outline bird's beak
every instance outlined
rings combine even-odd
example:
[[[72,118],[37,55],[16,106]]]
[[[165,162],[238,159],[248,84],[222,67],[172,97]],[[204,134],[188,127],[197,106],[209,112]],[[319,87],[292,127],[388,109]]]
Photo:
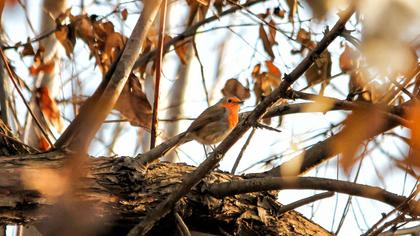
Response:
[[[245,102],[241,100],[242,101],[235,102],[238,104],[243,104]]]

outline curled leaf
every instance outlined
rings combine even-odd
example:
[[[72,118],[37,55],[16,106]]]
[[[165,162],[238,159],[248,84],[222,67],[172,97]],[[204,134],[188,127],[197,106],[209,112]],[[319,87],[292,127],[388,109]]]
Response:
[[[244,86],[236,79],[231,79],[227,80],[224,87],[221,91],[224,96],[235,96],[242,100],[248,99],[250,96],[250,90]]]
[[[273,43],[271,42],[270,41],[264,28],[262,24],[260,24],[259,30],[259,34],[260,38],[262,41],[264,49],[271,58],[273,59],[275,58],[274,53],[272,49]]]
[[[146,96],[143,91],[140,83],[135,75],[131,74],[114,108],[122,113],[121,114],[129,120],[130,124],[134,126],[138,126],[142,127],[146,129],[150,129],[151,125],[152,115],[152,109],[150,104]]]

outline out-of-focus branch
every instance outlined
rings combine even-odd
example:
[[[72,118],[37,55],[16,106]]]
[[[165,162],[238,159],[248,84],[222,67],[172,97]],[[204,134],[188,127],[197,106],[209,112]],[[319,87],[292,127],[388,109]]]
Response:
[[[162,0],[144,0],[144,8],[138,20],[130,38],[127,42],[119,60],[116,61],[115,70],[110,70],[111,75],[108,84],[102,83],[91,98],[81,109],[79,113],[56,143],[56,147],[74,150],[79,150],[83,152],[87,151],[89,145],[95,134],[106,117],[113,108],[125,84],[137,58],[140,52],[148,31],[156,15]]]

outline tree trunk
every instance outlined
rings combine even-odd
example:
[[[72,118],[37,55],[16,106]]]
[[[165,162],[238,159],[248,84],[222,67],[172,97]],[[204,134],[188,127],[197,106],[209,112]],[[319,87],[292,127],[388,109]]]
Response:
[[[152,163],[147,166],[139,165],[136,159],[129,157],[114,157],[86,158],[85,163],[70,163],[71,158],[60,152],[41,153],[43,154],[0,157],[0,224],[36,224],[43,235],[124,235],[146,215],[148,210],[153,208],[177,188],[183,177],[194,170],[194,166],[161,162]],[[282,207],[276,200],[276,192],[262,192],[236,195],[219,199],[201,190],[203,185],[218,182],[222,182],[242,178],[219,172],[212,172],[186,196],[180,200],[174,212],[178,213],[190,230],[220,235],[226,233],[238,235],[331,235],[325,230],[293,210],[280,215],[276,213]],[[178,235],[177,224],[173,214],[169,214],[155,226],[149,235]]]

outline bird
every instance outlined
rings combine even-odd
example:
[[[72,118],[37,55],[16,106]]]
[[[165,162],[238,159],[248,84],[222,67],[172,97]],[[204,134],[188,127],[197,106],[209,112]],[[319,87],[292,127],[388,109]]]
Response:
[[[202,144],[207,145],[215,144],[221,142],[237,125],[239,119],[238,112],[239,114],[240,105],[244,102],[235,96],[229,96],[221,99],[220,101],[204,110],[191,124],[185,132],[178,136],[178,140],[175,145],[167,149],[164,153],[165,154],[187,141],[194,140]]]

